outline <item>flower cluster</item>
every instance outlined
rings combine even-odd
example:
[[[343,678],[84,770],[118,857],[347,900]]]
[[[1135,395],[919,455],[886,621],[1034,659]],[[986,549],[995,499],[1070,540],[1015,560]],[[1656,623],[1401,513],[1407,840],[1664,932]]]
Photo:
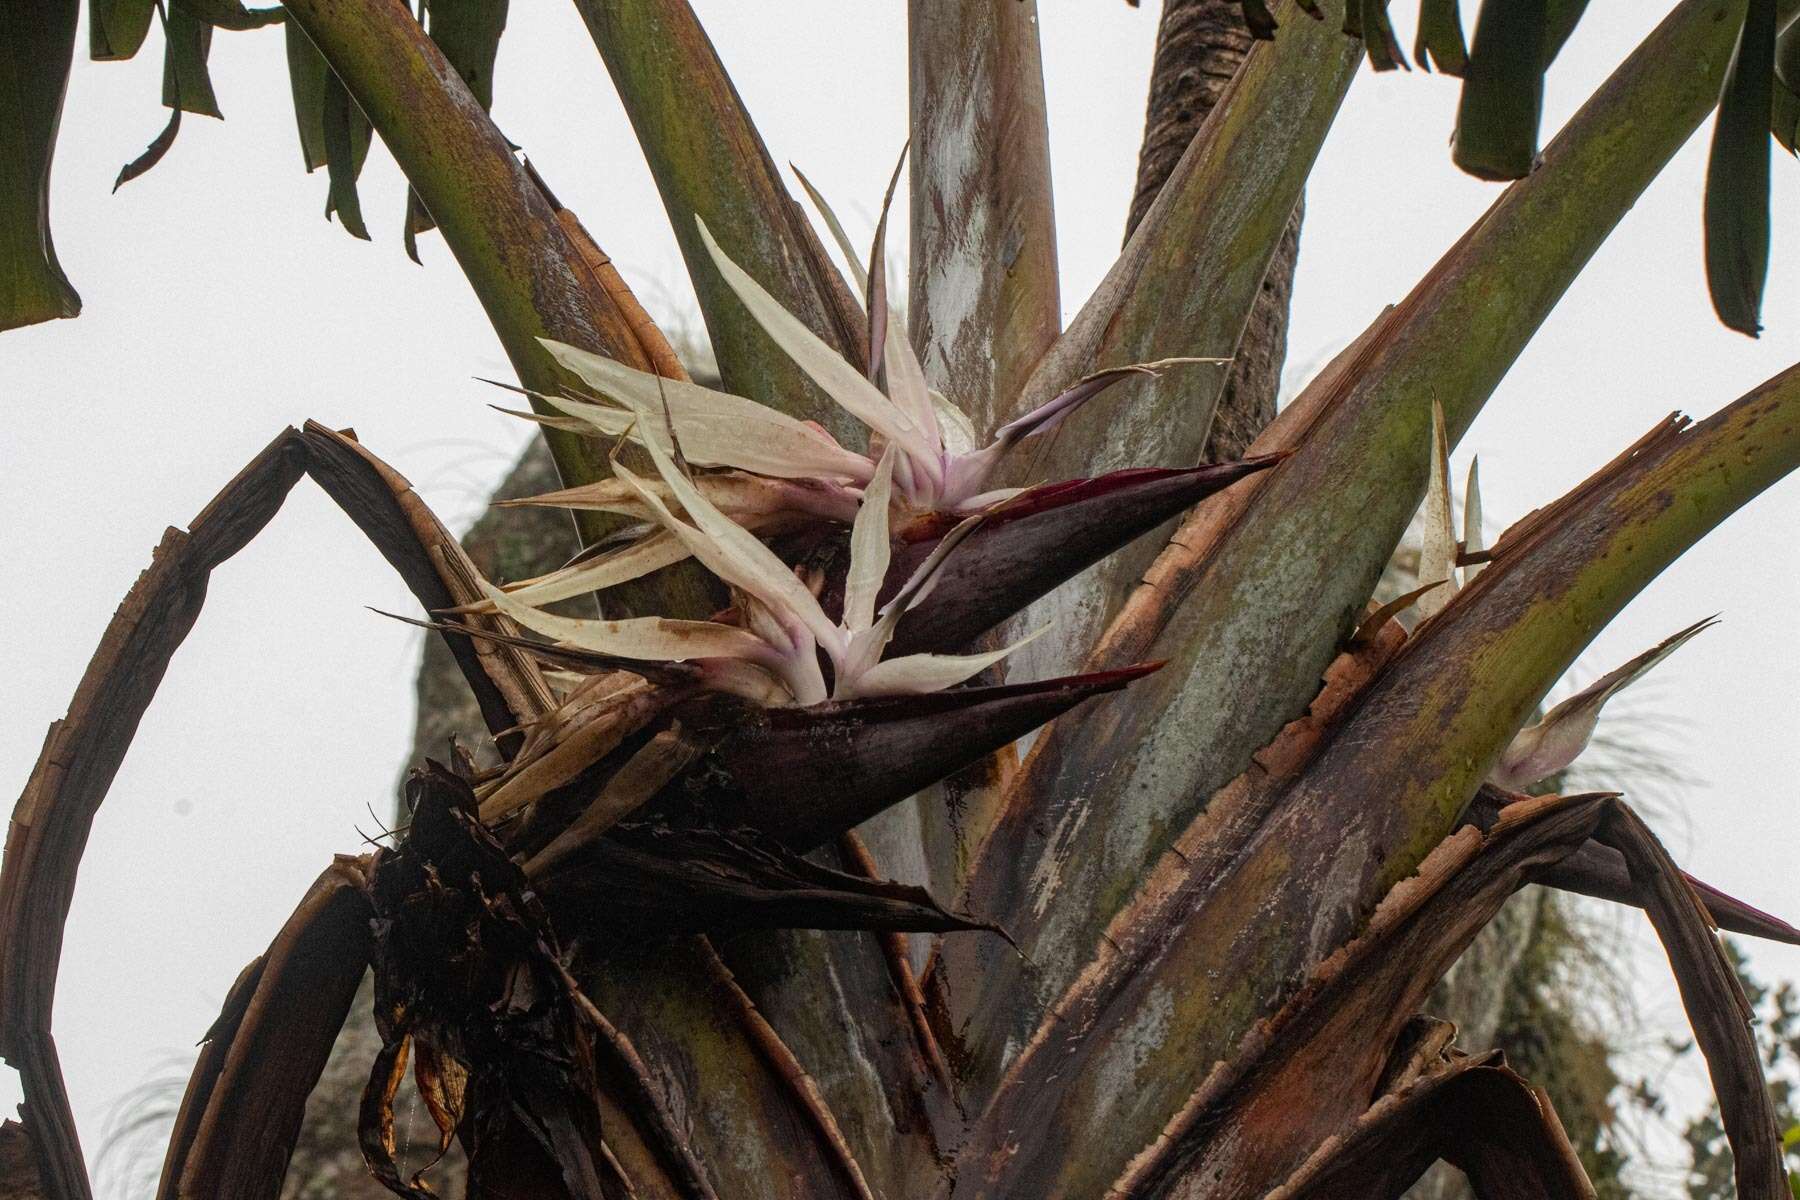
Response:
[[[868,430],[868,453],[846,448],[822,428],[735,394],[644,372],[570,345],[545,340],[546,349],[589,391],[587,396],[541,396],[558,415],[518,414],[567,431],[641,446],[656,467],[656,479],[645,479],[614,459],[614,478],[530,501],[611,512],[638,522],[623,541],[549,575],[486,591],[487,606],[568,650],[628,661],[686,663],[705,686],[776,706],[937,691],[967,681],[1017,646],[976,654],[910,653],[883,660],[899,621],[932,593],[947,560],[985,518],[1024,489],[992,487],[998,466],[1022,440],[1046,433],[1112,384],[1174,364],[1222,359],[1172,359],[1108,369],[1083,378],[1046,403],[1004,425],[980,449],[965,414],[929,386],[900,316],[887,303],[883,254],[885,207],[867,269],[859,268],[838,220],[813,192],[866,297],[869,337],[866,369],[859,368],[813,333],[722,250],[702,220],[698,235],[722,277],[760,327],[821,391]],[[590,621],[546,612],[545,604],[624,583],[691,556],[730,587],[734,603],[727,619],[700,621],[650,617]],[[763,539],[825,524],[848,525],[850,549],[841,620],[829,616],[820,600],[823,578],[788,566]],[[895,588],[889,586],[894,518],[938,513],[949,530]],[[1238,476],[1228,473],[1175,484],[1195,497]],[[1131,479],[1125,493],[1166,482]]]

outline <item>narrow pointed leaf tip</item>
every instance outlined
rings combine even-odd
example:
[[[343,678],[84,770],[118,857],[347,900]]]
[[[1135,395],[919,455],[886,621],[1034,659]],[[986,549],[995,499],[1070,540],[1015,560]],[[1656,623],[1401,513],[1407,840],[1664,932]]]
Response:
[[[1613,696],[1640,678],[1699,633],[1717,623],[1717,616],[1705,619],[1677,633],[1604,676],[1551,709],[1540,722],[1520,732],[1504,752],[1489,780],[1496,784],[1519,792],[1569,767],[1586,748],[1594,732],[1602,708]]]
[[[1705,257],[1709,290],[1717,315],[1727,327],[1755,338],[1760,330],[1760,308],[1769,259],[1770,129],[1774,99],[1777,12],[1775,0],[1751,0],[1723,85],[1709,156],[1704,199]]]
[[[1463,518],[1463,543],[1459,561],[1464,561],[1484,553],[1486,549],[1484,526],[1484,515],[1480,493],[1479,476],[1479,461],[1477,457],[1471,459],[1466,485]],[[1463,567],[1464,580],[1471,583],[1485,564],[1481,562],[1468,562]]]
[[[895,633],[895,652],[960,648],[1087,567],[1219,491],[1277,464],[1283,456],[1270,456],[1185,469],[1157,468],[1122,470],[1095,478],[1040,485],[986,510],[985,519],[944,564],[935,592],[919,601]],[[932,514],[899,529],[894,575],[907,570],[931,552],[947,518]]]
[[[804,852],[1016,739],[1083,702],[1119,690],[1163,666],[1156,661],[1113,670],[1031,683],[971,687],[920,695],[869,697],[806,708],[770,708],[766,722],[733,722],[697,777],[707,786],[720,789],[734,819],[769,834]]]
[[[1423,528],[1417,580],[1422,586],[1443,582],[1450,586],[1430,589],[1419,596],[1417,609],[1420,620],[1436,616],[1457,593],[1455,574],[1457,547],[1448,474],[1448,442],[1442,406],[1434,399],[1432,407],[1432,427],[1428,486],[1423,508]]]

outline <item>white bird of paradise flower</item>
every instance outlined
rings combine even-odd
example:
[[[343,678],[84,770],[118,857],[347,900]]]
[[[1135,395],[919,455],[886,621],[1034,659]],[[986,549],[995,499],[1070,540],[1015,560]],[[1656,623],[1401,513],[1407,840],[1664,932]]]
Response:
[[[890,566],[889,513],[897,452],[890,446],[867,483],[852,526],[843,619],[835,622],[826,615],[812,587],[752,533],[723,513],[679,467],[661,437],[640,438],[661,476],[661,490],[615,461],[616,476],[635,494],[656,523],[700,563],[731,586],[742,624],[650,617],[604,620],[563,617],[543,611],[490,584],[484,590],[497,609],[520,624],[564,647],[627,659],[694,662],[704,685],[767,704],[811,705],[830,700],[936,691],[966,681],[1037,635],[996,651],[965,655],[917,654],[881,659],[900,619],[928,595],[945,560],[982,518],[970,516],[947,535],[886,605],[877,610],[877,596]],[[821,650],[833,669],[829,687],[820,662]],[[638,428],[658,424],[640,410]],[[686,521],[672,512],[668,498],[685,510]]]

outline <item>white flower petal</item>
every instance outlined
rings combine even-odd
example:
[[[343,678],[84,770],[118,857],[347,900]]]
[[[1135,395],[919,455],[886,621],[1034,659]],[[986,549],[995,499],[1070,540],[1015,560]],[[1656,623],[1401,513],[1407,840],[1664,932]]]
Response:
[[[839,445],[825,431],[741,396],[639,371],[603,356],[545,339],[542,343],[558,362],[602,395],[625,405],[623,411],[552,395],[544,398],[571,416],[585,420],[604,435],[617,437],[630,430],[635,440],[654,439],[669,449],[662,415],[664,400],[687,460],[700,465],[728,466],[780,478],[815,478],[866,481],[873,467],[872,461]],[[633,429],[633,411],[657,413],[658,419],[645,429]]]
[[[682,523],[645,487],[642,493],[659,511],[658,517],[716,575],[753,596],[775,613],[798,620],[832,654],[841,651],[842,633],[836,624],[828,619],[809,588],[765,544],[717,510],[696,487],[683,476],[670,457],[654,440],[644,443],[661,476],[697,528]],[[621,478],[643,484],[629,470],[615,463],[615,473]],[[653,419],[646,412],[640,419],[647,424]]]
[[[1690,639],[1716,622],[1716,618],[1708,618],[1674,635],[1601,678],[1572,697],[1553,707],[1540,722],[1520,732],[1508,747],[1490,777],[1495,784],[1519,791],[1567,768],[1585,749],[1596,727],[1601,710],[1610,698],[1648,672]]]
[[[947,452],[954,455],[969,453],[977,448],[978,436],[970,418],[962,409],[940,392],[930,388],[929,395],[932,400]]]
[[[490,584],[484,590],[498,610],[521,625],[562,644],[597,653],[640,660],[671,661],[717,657],[759,659],[767,655],[767,645],[743,629],[712,622],[646,617],[609,621],[564,617],[551,614],[519,601]]]
[[[978,513],[988,508],[1020,495],[1027,489],[1022,487],[1007,487],[976,494],[958,502],[957,511],[969,513]]]
[[[727,471],[696,476],[694,483],[721,512],[740,525],[756,531],[809,527],[821,520],[849,523],[854,520],[860,504],[858,493],[846,485],[808,480],[779,479],[742,471]],[[575,510],[613,512],[647,522],[655,519],[635,488],[615,478],[534,496],[495,502],[497,507],[557,507]],[[671,494],[664,484],[649,482],[645,484],[667,502]]]
[[[938,424],[936,409],[919,360],[908,336],[904,312],[897,306],[891,304],[884,345],[884,362],[887,391],[892,401],[923,433],[925,438],[934,448],[940,461],[943,453],[943,436]]]
[[[891,450],[882,457],[873,480],[868,485],[852,529],[850,544],[850,561],[846,579],[843,628],[853,635],[873,625],[877,597],[888,570],[891,559],[889,520],[895,454]]]
[[[1477,554],[1486,549],[1483,511],[1479,487],[1478,456],[1471,459],[1465,491],[1463,519],[1463,552],[1465,556]],[[1463,567],[1463,575],[1465,583],[1472,581],[1486,564],[1474,563]]]
[[[1457,548],[1448,477],[1448,457],[1447,436],[1441,404],[1434,399],[1432,409],[1431,456],[1428,488],[1423,507],[1422,543],[1417,578],[1421,585],[1448,579],[1450,586],[1431,590],[1420,597],[1416,611],[1421,621],[1432,617],[1446,606],[1456,593],[1455,566]]]
[[[828,346],[723,252],[702,219],[696,218],[702,240],[723,278],[765,332],[828,396],[863,423],[903,449],[909,455],[923,460],[936,453],[920,429],[836,350]]]
[[[506,594],[515,601],[539,606],[612,587],[636,579],[689,557],[689,551],[671,534],[659,531],[612,552],[509,587]]]
[[[980,514],[965,519],[944,536],[923,563],[918,566],[896,594],[881,610],[878,618],[871,627],[857,632],[851,637],[839,671],[850,675],[859,674],[879,659],[891,640],[900,619],[925,599],[937,582],[944,564],[960,543],[984,522]]]
[[[876,663],[850,682],[850,693],[840,689],[835,696],[840,699],[862,696],[927,693],[944,689],[963,682],[996,663],[1045,632],[1047,625],[1010,646],[991,652],[968,655],[913,654]]]

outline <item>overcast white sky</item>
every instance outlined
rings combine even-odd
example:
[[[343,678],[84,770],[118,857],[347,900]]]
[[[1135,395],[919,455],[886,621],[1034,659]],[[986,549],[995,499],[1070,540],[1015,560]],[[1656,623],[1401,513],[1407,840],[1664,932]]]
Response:
[[[112,176],[161,126],[158,49],[129,64],[75,63],[56,164],[53,219],[59,253],[87,306],[81,318],[0,335],[0,560],[6,671],[0,677],[0,791],[16,795],[113,610],[168,524],[185,522],[282,426],[309,417],[353,427],[455,525],[467,522],[524,437],[471,377],[508,372],[495,339],[437,235],[422,237],[423,270],[402,257],[402,182],[385,156],[373,155],[361,188],[372,247],[321,220],[325,177],[301,174],[278,31],[217,37],[213,72],[225,123],[189,117],[173,152],[154,172],[110,196]],[[172,1062],[183,1072],[232,977],[265,945],[314,875],[386,806],[409,738],[418,636],[363,606],[406,610],[411,598],[324,497],[304,482],[266,533],[216,575],[200,626],[177,657],[93,831],[63,958],[55,1029],[89,1156],[116,1097]],[[1795,163],[1775,164],[1776,245],[1762,340],[1753,343],[1718,327],[1705,300],[1700,255],[1701,137],[1679,156],[1568,295],[1454,456],[1456,472],[1480,452],[1489,522],[1504,523],[1561,493],[1675,407],[1703,416],[1800,357]],[[1774,488],[1656,582],[1603,636],[1572,678],[1581,683],[1700,616],[1722,611],[1725,622],[1661,668],[1648,699],[1672,720],[1668,748],[1694,781],[1655,822],[1686,867],[1758,905],[1800,915],[1790,859],[1800,840],[1793,691],[1800,669],[1799,486]],[[1450,165],[1453,82],[1362,73],[1311,186],[1290,344],[1289,374],[1298,381],[1406,290],[1495,194]],[[864,235],[906,123],[904,4],[787,0],[781,4],[695,3],[776,159],[800,163]],[[659,313],[689,312],[691,303],[658,200],[596,53],[570,5],[516,3],[498,67],[496,115]],[[1158,6],[1049,1],[1043,22],[1066,312],[1072,312],[1112,260],[1129,195]],[[1670,6],[1605,0],[1594,5],[1550,78],[1548,133]],[[1660,964],[1640,954],[1638,997],[1662,1021],[1679,1010]],[[1753,965],[1767,976],[1800,977],[1800,955],[1757,946]],[[0,1076],[0,1108],[17,1101],[16,1076]]]

